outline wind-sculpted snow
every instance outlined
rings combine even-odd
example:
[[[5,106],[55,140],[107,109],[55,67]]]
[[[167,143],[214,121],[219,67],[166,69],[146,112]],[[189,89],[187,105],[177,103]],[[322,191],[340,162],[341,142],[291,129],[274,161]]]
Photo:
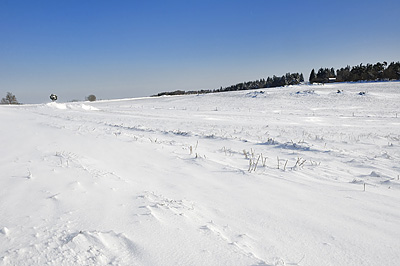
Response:
[[[83,104],[73,104],[59,103],[54,102],[46,104],[47,107],[64,110],[68,109],[72,109],[81,110],[79,109],[87,110],[98,111],[99,109],[95,107],[89,105]]]
[[[400,186],[400,82],[373,82],[369,83],[340,83],[321,85],[304,85],[279,88],[211,94],[74,103],[52,103],[36,105],[0,106],[2,155],[0,161],[0,265],[397,265],[399,260]]]

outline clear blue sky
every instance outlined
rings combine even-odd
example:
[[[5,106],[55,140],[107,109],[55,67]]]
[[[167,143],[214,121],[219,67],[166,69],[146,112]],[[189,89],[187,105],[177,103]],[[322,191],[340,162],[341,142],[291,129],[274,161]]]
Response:
[[[16,95],[19,102],[34,103],[48,102],[50,93],[56,93],[61,101],[82,100],[91,93],[102,99],[148,96],[163,91],[211,89],[275,75],[280,76],[288,72],[302,72],[307,80],[312,68],[353,66],[362,63],[391,62],[400,60],[400,0],[301,1],[289,0],[270,1],[266,0],[197,0],[140,1],[130,0],[0,0],[0,97],[5,97],[7,90]]]

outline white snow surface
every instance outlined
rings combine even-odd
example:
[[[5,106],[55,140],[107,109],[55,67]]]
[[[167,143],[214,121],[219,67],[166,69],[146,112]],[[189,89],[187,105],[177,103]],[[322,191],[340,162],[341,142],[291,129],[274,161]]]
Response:
[[[396,265],[400,263],[400,82],[372,82],[298,86],[212,94],[75,103],[53,103],[36,105],[0,106],[0,146],[0,265]]]

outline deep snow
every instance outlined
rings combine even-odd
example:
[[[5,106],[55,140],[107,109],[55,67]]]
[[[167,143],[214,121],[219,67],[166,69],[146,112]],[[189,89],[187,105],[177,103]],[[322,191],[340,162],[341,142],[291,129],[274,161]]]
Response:
[[[351,265],[398,265],[400,260],[400,104],[400,82],[368,83],[312,85],[213,94],[76,103],[55,103],[15,106],[0,106],[1,127],[0,190],[0,265]]]

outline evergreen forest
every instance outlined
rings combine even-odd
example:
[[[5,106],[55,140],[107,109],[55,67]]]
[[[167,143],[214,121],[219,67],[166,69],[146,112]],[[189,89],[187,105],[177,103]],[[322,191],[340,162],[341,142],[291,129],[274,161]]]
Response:
[[[381,63],[379,62],[375,64],[369,64],[365,65],[361,64],[352,67],[348,66],[339,69],[335,71],[334,68],[320,68],[316,74],[313,68],[309,77],[309,83],[317,83],[340,82],[346,82],[369,81],[399,80],[400,80],[400,62],[393,62],[389,64],[386,62]]]
[[[364,65],[362,64],[351,67],[348,65],[336,70],[333,68],[320,68],[317,73],[313,68],[308,79],[310,83],[348,82],[369,81],[400,80],[400,62],[392,62],[389,64],[386,62],[381,63],[379,62],[375,64],[368,64]],[[200,94],[232,91],[249,90],[265,88],[281,87],[288,85],[295,85],[305,81],[302,73],[288,73],[280,77],[278,76],[269,77],[266,79],[262,79],[240,83],[226,87],[221,87],[218,89],[207,89],[186,91],[178,90],[171,92],[161,92],[154,96],[174,95],[195,94]]]

